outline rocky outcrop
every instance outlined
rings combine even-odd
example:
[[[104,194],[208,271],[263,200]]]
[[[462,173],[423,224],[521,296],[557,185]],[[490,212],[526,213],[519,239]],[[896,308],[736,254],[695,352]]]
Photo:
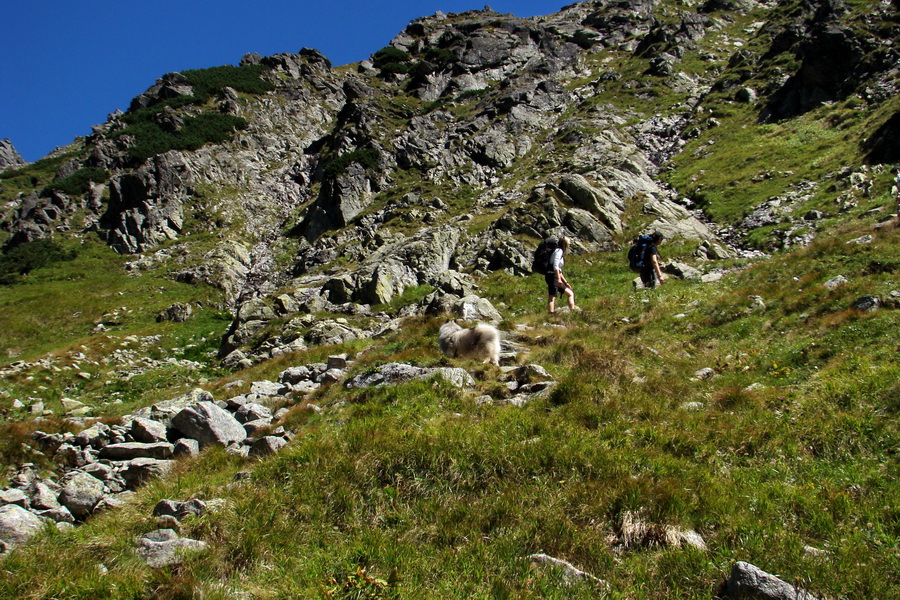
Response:
[[[13,167],[15,167],[26,164],[26,163],[16,150],[9,139],[7,138],[0,140],[0,171]]]
[[[110,197],[108,207],[100,222],[108,231],[108,242],[115,250],[124,254],[140,252],[154,247],[165,240],[177,239],[184,223],[184,204],[190,192],[191,175],[183,155],[175,150],[149,159],[148,164],[132,172],[113,177],[109,183]]]

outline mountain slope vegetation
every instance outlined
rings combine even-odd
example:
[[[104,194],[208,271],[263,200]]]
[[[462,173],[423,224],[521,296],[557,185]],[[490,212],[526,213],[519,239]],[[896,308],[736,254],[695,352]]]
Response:
[[[898,595],[898,209],[891,191],[891,166],[900,162],[896,2],[874,0],[757,2],[752,0],[579,2],[556,14],[525,20],[486,9],[413,21],[371,60],[334,68],[319,52],[244,57],[239,65],[165,75],[93,134],[35,163],[0,171],[3,282],[0,282],[0,435],[4,506],[38,505],[11,492],[53,486],[89,463],[113,465],[106,485],[106,507],[63,527],[48,517],[28,542],[6,552],[0,569],[0,596],[17,598],[727,598],[731,568],[740,560],[820,598],[891,598]],[[223,405],[250,396],[283,411],[251,435],[288,441],[275,455],[248,457],[249,444],[210,447],[172,463],[171,472],[125,492],[113,463],[97,460],[98,447],[68,454],[41,442],[52,438],[73,445],[76,435],[96,425],[130,428],[138,412],[201,388]],[[581,310],[547,315],[543,277],[530,274],[530,254],[541,237],[554,232],[574,239],[565,268]],[[494,321],[504,337],[501,368],[441,356],[437,330],[449,319]],[[668,282],[655,289],[634,289],[624,252],[638,233],[659,229]],[[206,544],[162,568],[148,565],[135,540],[166,527]],[[259,382],[283,382],[286,370],[349,361],[316,385],[263,397]],[[362,384],[398,364],[418,369],[465,368],[471,382],[461,384],[439,374],[379,387]],[[154,515],[158,502],[200,499],[209,510],[173,521]],[[589,575],[578,578],[536,562],[535,554],[567,561]]]

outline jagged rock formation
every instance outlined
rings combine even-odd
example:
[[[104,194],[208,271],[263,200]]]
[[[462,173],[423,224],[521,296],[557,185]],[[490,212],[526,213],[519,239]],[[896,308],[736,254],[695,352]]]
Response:
[[[9,139],[7,138],[0,140],[0,171],[9,168],[25,164],[24,160],[16,150]]]

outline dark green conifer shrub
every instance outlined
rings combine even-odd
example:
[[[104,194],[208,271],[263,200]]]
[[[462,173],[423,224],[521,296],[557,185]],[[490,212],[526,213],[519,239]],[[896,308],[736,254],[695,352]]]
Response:
[[[366,169],[377,167],[378,153],[374,148],[362,148],[340,155],[326,166],[324,173],[325,177],[329,178],[333,178],[344,173],[350,165],[355,162],[359,163]]]
[[[22,275],[26,275],[34,270],[59,262],[73,260],[76,254],[74,250],[67,250],[51,240],[47,239],[39,239],[24,243],[5,249],[0,258],[0,284],[5,285],[13,284],[19,281]]]
[[[109,180],[109,172],[103,169],[90,167],[85,167],[68,176],[51,183],[46,189],[51,190],[57,190],[70,195],[76,196],[84,194],[88,191],[90,182],[101,183]]]

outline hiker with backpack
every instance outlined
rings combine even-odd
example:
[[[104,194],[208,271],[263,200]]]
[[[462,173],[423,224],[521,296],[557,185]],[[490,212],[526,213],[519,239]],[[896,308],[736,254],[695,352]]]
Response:
[[[572,311],[579,310],[575,304],[574,291],[571,285],[566,279],[562,271],[565,261],[564,256],[568,250],[570,241],[567,236],[562,236],[559,240],[558,246],[553,250],[549,260],[549,268],[545,275],[545,280],[547,284],[548,294],[548,312],[551,314],[555,313],[555,304],[557,296],[564,294],[567,298],[568,308]]]
[[[648,235],[642,235],[637,238],[628,253],[629,264],[632,271],[639,273],[644,288],[654,288],[658,285],[662,285],[666,280],[660,268],[658,246],[663,241],[663,235],[658,231]]]

